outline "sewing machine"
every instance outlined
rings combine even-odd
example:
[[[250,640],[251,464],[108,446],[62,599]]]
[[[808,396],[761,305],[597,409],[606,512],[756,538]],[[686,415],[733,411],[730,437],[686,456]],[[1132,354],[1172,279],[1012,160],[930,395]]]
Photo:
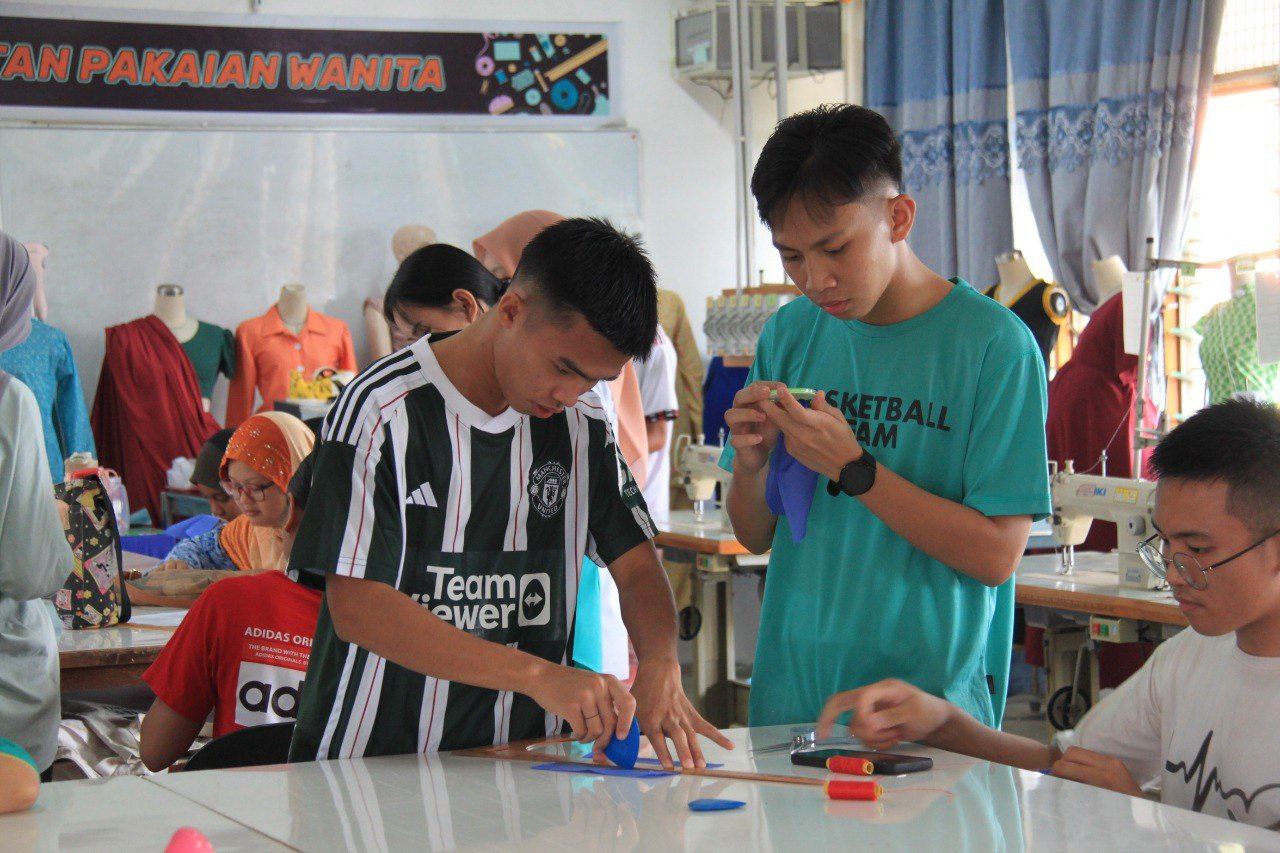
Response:
[[[678,437],[674,450],[679,480],[693,504],[695,522],[732,530],[726,511],[716,506],[716,487],[721,484],[726,490],[733,476],[719,467],[719,461],[723,447],[704,444],[701,437],[694,443],[686,433]]]
[[[1136,553],[1137,545],[1155,533],[1153,514],[1156,483],[1126,478],[1077,474],[1071,461],[1061,471],[1051,461],[1052,534],[1055,545],[1061,549],[1062,559],[1061,573],[1070,575],[1074,566],[1074,547],[1084,542],[1094,519],[1114,522],[1117,527],[1117,571],[1120,586],[1141,589],[1160,589],[1165,587],[1164,581],[1154,576]]]

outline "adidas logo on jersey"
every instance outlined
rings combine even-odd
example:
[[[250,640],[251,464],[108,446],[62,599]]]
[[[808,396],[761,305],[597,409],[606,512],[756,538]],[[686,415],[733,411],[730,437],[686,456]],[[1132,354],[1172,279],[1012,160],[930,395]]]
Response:
[[[437,509],[438,505],[432,489],[430,483],[424,483],[410,495],[406,502],[409,505],[423,506]]]
[[[242,661],[238,675],[235,723],[247,727],[296,720],[300,693],[306,676],[305,671]]]

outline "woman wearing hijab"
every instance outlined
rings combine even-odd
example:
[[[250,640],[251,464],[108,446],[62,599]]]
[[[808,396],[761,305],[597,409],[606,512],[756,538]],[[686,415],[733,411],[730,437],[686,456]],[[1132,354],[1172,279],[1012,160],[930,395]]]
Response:
[[[50,486],[51,478],[45,450],[39,411],[33,394],[24,384],[4,373],[0,373],[0,518],[0,737],[12,740],[34,759],[35,767],[46,776],[55,756],[60,715],[59,694],[60,675],[54,612],[50,604],[41,600],[57,593],[75,566]],[[0,352],[22,342],[29,332],[36,280],[25,249],[10,236],[0,231]]]
[[[235,501],[242,514],[223,527],[181,542],[171,551],[167,560],[156,572],[191,569],[241,570],[285,570],[288,552],[287,542],[300,519],[294,500],[288,490],[290,479],[314,445],[314,434],[300,419],[284,413],[268,412],[252,416],[234,431],[218,468],[220,485]]]
[[[159,772],[187,753],[207,719],[212,716],[214,738],[249,727],[294,721],[320,608],[322,593],[300,585],[282,571],[245,572],[214,583],[200,595],[154,664],[142,676],[157,696],[141,725],[141,759],[150,770]],[[266,424],[253,428],[268,435],[255,438],[257,450],[246,450],[234,441],[227,451],[254,456],[247,469],[271,480],[271,488],[278,488],[286,455],[292,460],[293,450],[280,450],[290,423],[273,436]],[[285,495],[291,520],[299,521],[305,508],[306,491],[295,480]],[[286,525],[279,544],[287,555],[295,525]],[[252,476],[234,465],[240,457],[227,466],[232,476]]]

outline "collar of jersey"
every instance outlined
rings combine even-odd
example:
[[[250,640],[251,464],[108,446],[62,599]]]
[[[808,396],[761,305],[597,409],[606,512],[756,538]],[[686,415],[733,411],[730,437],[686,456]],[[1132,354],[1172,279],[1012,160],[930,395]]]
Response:
[[[424,376],[440,392],[448,410],[470,427],[489,433],[498,434],[514,427],[524,416],[511,407],[492,417],[466,398],[450,381],[440,366],[431,347],[431,337],[425,337],[411,345]]]

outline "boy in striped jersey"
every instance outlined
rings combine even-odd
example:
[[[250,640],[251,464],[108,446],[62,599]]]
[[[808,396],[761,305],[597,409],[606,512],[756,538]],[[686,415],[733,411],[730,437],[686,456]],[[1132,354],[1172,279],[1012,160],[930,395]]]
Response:
[[[510,288],[489,312],[452,337],[425,339],[376,363],[348,387],[328,418],[316,457],[309,508],[292,553],[290,573],[326,590],[291,749],[294,761],[456,749],[554,735],[567,723],[579,740],[594,742],[598,753],[637,718],[665,767],[673,765],[667,738],[683,764],[704,766],[698,733],[728,747],[730,743],[695,712],[681,688],[673,598],[650,540],[655,532],[637,487],[623,462],[592,386],[617,376],[629,358],[647,356],[657,332],[654,270],[637,241],[599,220],[575,219],[553,224],[528,244]],[[641,663],[630,694],[615,678],[572,668],[574,609],[583,555],[609,568],[621,592],[624,619]]]

